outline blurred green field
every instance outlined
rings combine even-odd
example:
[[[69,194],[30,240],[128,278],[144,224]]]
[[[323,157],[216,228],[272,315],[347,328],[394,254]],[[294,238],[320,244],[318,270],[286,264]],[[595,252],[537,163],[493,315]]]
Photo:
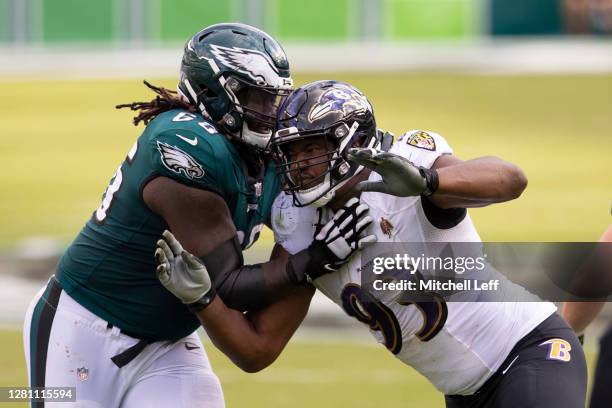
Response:
[[[399,134],[410,129],[432,130],[444,135],[455,149],[455,154],[465,159],[483,155],[496,155],[519,164],[529,176],[529,187],[520,200],[471,212],[484,241],[588,241],[596,239],[610,220],[610,204],[612,197],[612,96],[612,75],[572,76],[487,76],[432,74],[338,74],[326,76],[351,82],[366,91],[375,108],[379,126]],[[10,246],[20,239],[35,235],[51,235],[68,243],[97,206],[107,183],[140,131],[130,124],[132,112],[114,110],[114,104],[150,99],[151,95],[138,80],[31,81],[6,79],[1,82],[3,97],[0,101],[0,160],[4,169],[0,174],[0,248]],[[175,79],[159,79],[152,82],[174,88]],[[297,85],[320,77],[297,75]]]
[[[344,342],[337,339],[330,341],[316,341],[292,340],[277,361],[270,367],[259,373],[247,374],[241,371],[207,341],[205,345],[213,368],[222,383],[227,407],[266,408],[270,407],[319,408],[356,407],[411,407],[444,408],[443,398],[427,380],[411,368],[402,364],[383,348],[372,343]],[[0,330],[0,382],[0,386],[25,386],[27,382],[21,335],[18,331]],[[593,372],[595,354],[586,352],[590,376]],[[27,404],[13,404],[3,403],[2,408],[23,407]]]
[[[214,370],[219,377],[223,387],[227,406],[256,408],[273,407],[315,407],[319,408],[348,406],[355,407],[371,407],[374,400],[379,407],[408,406],[434,408],[443,406],[442,396],[419,374],[402,364],[388,353],[384,347],[371,343],[363,344],[355,342],[321,341],[314,342],[292,341],[274,365],[259,373],[246,374],[236,367],[209,342],[205,343]],[[0,386],[25,386],[27,382],[20,331],[0,331],[0,382]],[[2,404],[3,408],[26,406],[24,404]]]

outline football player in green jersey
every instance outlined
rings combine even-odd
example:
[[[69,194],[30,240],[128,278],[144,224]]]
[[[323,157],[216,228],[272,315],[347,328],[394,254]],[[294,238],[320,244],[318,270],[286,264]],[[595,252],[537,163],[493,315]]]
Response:
[[[292,85],[287,58],[279,43],[265,33],[244,24],[217,24],[200,31],[185,45],[177,94],[162,88],[150,87],[158,94],[152,102],[125,104],[138,112],[135,123],[144,122],[147,126],[113,176],[100,205],[59,261],[57,272],[31,303],[23,331],[31,387],[62,386],[76,387],[77,400],[84,406],[125,407],[224,406],[222,391],[195,331],[201,324],[192,312],[207,306],[207,299],[178,299],[163,287],[156,275],[153,253],[162,232],[169,228],[190,252],[200,257],[206,265],[220,299],[215,305],[222,313],[208,317],[206,329],[216,345],[246,371],[257,371],[273,362],[306,314],[313,291],[305,282],[339,266],[358,246],[367,223],[367,208],[358,204],[349,206],[328,225],[335,234],[314,242],[308,249],[291,257],[282,251],[273,251],[271,262],[257,265],[243,265],[242,252],[257,239],[262,226],[270,223],[270,208],[280,189],[275,167],[264,153],[275,127],[278,106]],[[250,336],[235,337],[245,324]]]

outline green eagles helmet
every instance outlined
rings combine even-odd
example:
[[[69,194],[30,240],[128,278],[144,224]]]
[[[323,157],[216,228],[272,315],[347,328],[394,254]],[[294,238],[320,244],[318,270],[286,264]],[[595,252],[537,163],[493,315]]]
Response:
[[[282,100],[291,90],[293,82],[291,78],[287,57],[279,43],[263,31],[248,25],[236,23],[223,23],[210,26],[196,33],[185,46],[180,73],[179,94],[200,110],[202,114],[216,124],[226,133],[248,144],[262,149],[266,148],[275,129],[277,112]]]

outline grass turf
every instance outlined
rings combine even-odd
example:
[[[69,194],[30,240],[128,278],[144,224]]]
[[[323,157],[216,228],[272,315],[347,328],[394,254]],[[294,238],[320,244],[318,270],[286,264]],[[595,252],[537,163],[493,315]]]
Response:
[[[379,406],[425,406],[434,408],[442,405],[442,397],[423,377],[394,358],[381,346],[351,342],[333,341],[292,341],[274,365],[259,373],[247,374],[236,367],[209,342],[205,343],[212,365],[222,384],[227,407],[280,407],[284,406],[301,407],[336,407],[340,406],[371,407],[374,400]],[[23,386],[27,383],[21,335],[18,331],[3,330],[0,335],[0,386]],[[7,408],[25,405],[3,403]]]
[[[484,241],[594,241],[609,222],[612,176],[609,159],[612,148],[612,98],[608,97],[612,84],[612,75],[570,76],[486,76],[431,74],[338,74],[328,76],[352,82],[366,92],[375,107],[379,126],[399,134],[410,129],[424,129],[438,132],[446,137],[460,158],[467,159],[482,155],[497,155],[520,165],[529,177],[529,186],[520,200],[471,212]],[[16,80],[2,82],[0,158],[4,171],[0,173],[1,194],[0,205],[0,248],[12,246],[17,240],[34,235],[50,235],[68,243],[96,207],[110,178],[141,130],[129,125],[133,112],[113,110],[114,104],[150,99],[151,95],[138,80],[29,81]],[[295,83],[300,84],[318,78],[308,75],[298,75]],[[153,83],[174,87],[174,79],[159,79]],[[263,238],[269,243],[271,239],[268,232]]]
[[[207,341],[205,345],[213,368],[222,382],[227,407],[302,407],[333,408],[341,406],[360,407],[378,406],[383,407],[415,407],[444,408],[443,398],[425,378],[393,357],[384,348],[373,343],[352,342],[343,338],[340,331],[334,339],[323,341],[292,340],[275,364],[259,373],[248,374],[241,371]],[[21,333],[14,330],[0,330],[0,387],[23,386],[27,384]],[[586,352],[590,375],[593,371],[595,354]],[[1,403],[3,408],[23,407],[27,404]]]
[[[491,76],[408,74],[376,75],[338,74],[333,77],[354,83],[367,93],[375,108],[379,126],[399,134],[417,128],[435,131],[444,135],[455,149],[455,154],[465,159],[483,155],[497,155],[516,163],[524,169],[530,180],[529,188],[518,201],[470,212],[484,240],[531,240],[570,241],[594,240],[609,222],[610,188],[612,181],[609,158],[612,147],[611,89],[612,76]],[[130,125],[132,112],[113,110],[113,105],[134,100],[148,100],[151,96],[137,80],[100,80],[96,81],[15,81],[2,83],[0,157],[4,170],[0,175],[2,190],[0,202],[0,248],[11,246],[19,239],[35,235],[50,235],[68,242],[96,207],[109,179],[140,131]],[[373,401],[382,406],[441,406],[442,398],[421,376],[397,361],[381,348],[352,343],[330,342],[318,343],[292,342],[276,364],[261,374],[243,374],[213,347],[208,347],[213,366],[223,382],[228,406],[286,406],[371,406]],[[0,330],[0,386],[24,385],[26,380],[20,333]],[[298,84],[319,78],[302,75],[295,78]],[[162,79],[154,82],[173,88],[174,80]],[[268,232],[262,241],[268,244],[272,241]]]

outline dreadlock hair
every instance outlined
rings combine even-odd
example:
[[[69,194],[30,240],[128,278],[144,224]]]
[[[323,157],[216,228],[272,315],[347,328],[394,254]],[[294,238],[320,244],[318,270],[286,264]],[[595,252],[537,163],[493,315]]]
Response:
[[[184,109],[190,112],[194,113],[198,112],[197,108],[179,97],[177,92],[161,87],[157,87],[144,80],[144,84],[150,89],[157,94],[156,98],[148,102],[134,102],[127,104],[116,105],[116,109],[127,108],[133,111],[139,111],[138,115],[133,118],[133,123],[136,127],[141,121],[146,125],[159,114],[174,109]]]
[[[164,112],[174,109],[183,109],[193,113],[199,113],[197,108],[178,96],[178,92],[161,87],[157,87],[144,80],[144,84],[150,89],[157,94],[156,98],[148,102],[134,102],[127,104],[116,105],[116,109],[128,108],[133,111],[141,111],[133,119],[133,123],[136,127],[141,121],[146,125],[158,115]],[[252,148],[248,146],[238,139],[234,139],[234,145],[247,166],[247,171],[249,175],[258,175],[263,165],[263,160],[268,160],[273,157],[266,152],[258,152],[258,154],[253,154]]]

